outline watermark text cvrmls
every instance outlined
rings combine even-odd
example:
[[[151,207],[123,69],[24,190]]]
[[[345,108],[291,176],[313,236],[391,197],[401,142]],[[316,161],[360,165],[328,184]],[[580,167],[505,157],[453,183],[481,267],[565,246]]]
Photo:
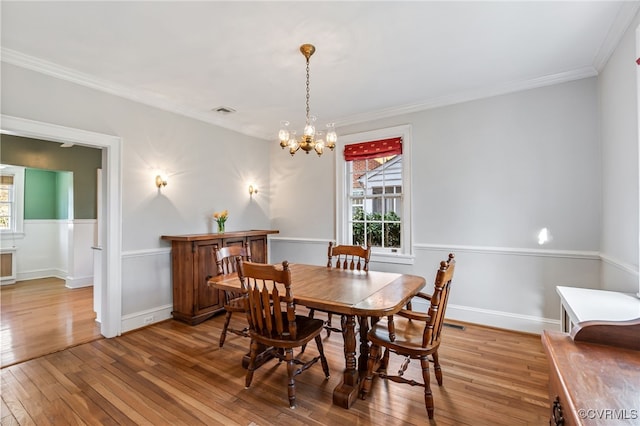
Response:
[[[640,409],[578,409],[578,416],[583,419],[600,420],[635,420],[640,419]]]

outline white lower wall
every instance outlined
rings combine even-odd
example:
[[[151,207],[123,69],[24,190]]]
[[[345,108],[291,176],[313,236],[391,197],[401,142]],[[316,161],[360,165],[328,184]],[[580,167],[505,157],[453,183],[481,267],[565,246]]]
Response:
[[[49,220],[24,220],[24,236],[11,241],[3,241],[3,245],[13,244],[17,248],[16,267],[17,281],[49,277],[65,278],[67,269],[67,255],[60,256],[59,251],[60,231],[66,229],[67,221]]]
[[[582,251],[562,251],[416,244],[414,248],[414,264],[404,265],[371,261],[370,269],[419,275],[426,278],[427,284],[425,291],[429,292],[440,261],[445,260],[449,252],[454,252],[457,260],[456,274],[447,312],[447,318],[520,331],[538,333],[545,329],[560,329],[560,302],[555,290],[556,285],[592,288],[599,288],[601,260],[598,253]],[[328,240],[272,237],[270,241],[270,262],[275,263],[285,260],[294,262],[324,265],[326,261]]]
[[[171,257],[171,249],[162,249],[154,249],[123,252],[122,259],[122,276],[123,290],[122,313],[122,333],[170,318],[173,307]]]
[[[631,293],[638,293],[638,285],[639,279],[638,266],[630,264],[604,254],[601,254],[602,262],[602,278],[601,289],[611,291],[617,291]]]
[[[89,286],[93,286],[93,247],[96,224],[96,219],[81,220],[75,219],[69,225],[69,260],[66,278],[65,276],[66,287],[75,288]]]
[[[67,288],[75,288],[93,285],[93,254],[91,249],[96,221],[90,218],[89,220],[24,220],[24,235],[14,238],[3,238],[2,243],[3,247],[16,249],[16,280],[19,281],[50,277],[55,277],[65,280]]]
[[[569,286],[600,289],[601,268],[606,267],[618,271],[620,282],[637,280],[638,271],[632,267],[600,256],[598,252],[550,250],[414,244],[414,264],[408,265],[372,261],[369,267],[373,270],[413,274],[425,277],[427,284],[424,291],[429,293],[439,264],[452,251],[456,256],[457,264],[454,285],[447,310],[447,318],[495,327],[538,334],[547,329],[560,330],[560,303],[555,286]],[[172,305],[171,250],[167,248],[123,252],[123,282],[128,290],[123,297],[122,331],[125,332],[171,318]],[[269,263],[279,263],[284,260],[294,263],[326,265],[329,240],[269,236]],[[415,305],[420,307],[422,300],[416,300]]]

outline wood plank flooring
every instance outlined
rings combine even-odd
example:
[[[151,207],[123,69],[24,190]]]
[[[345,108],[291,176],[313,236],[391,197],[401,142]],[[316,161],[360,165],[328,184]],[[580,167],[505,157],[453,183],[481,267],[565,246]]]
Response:
[[[67,289],[63,280],[56,278],[43,278],[6,285],[0,287],[1,310],[0,343],[0,365],[4,367],[64,349],[71,346],[101,338],[99,326],[95,321],[95,314],[93,310],[93,287]]]
[[[298,407],[294,411],[288,408],[285,366],[272,360],[256,372],[251,388],[244,389],[245,370],[241,368],[241,358],[248,348],[248,339],[230,335],[222,350],[217,344],[224,316],[217,316],[193,327],[171,319],[115,338],[96,340],[1,369],[2,386],[1,425],[120,424],[165,425],[422,425],[548,425],[548,369],[539,336],[518,333],[466,324],[464,330],[448,327],[444,331],[440,356],[445,383],[440,388],[432,378],[436,417],[431,422],[427,419],[422,388],[375,380],[367,401],[359,400],[348,410],[332,405],[332,391],[339,381],[344,362],[341,336],[333,332],[324,342],[332,377],[325,381],[320,365],[315,366],[296,377]],[[406,374],[411,378],[420,379],[419,363],[412,362]],[[306,358],[316,355],[315,345],[310,345],[302,356]],[[396,369],[398,361],[393,359],[389,369]],[[237,327],[242,319],[234,317]]]

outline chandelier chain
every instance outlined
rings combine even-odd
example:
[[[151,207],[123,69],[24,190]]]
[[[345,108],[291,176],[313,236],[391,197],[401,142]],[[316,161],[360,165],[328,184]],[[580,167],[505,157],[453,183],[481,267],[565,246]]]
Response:
[[[310,70],[309,59],[307,56],[306,61],[306,123],[309,124],[310,110],[310,81],[309,83],[310,77]]]

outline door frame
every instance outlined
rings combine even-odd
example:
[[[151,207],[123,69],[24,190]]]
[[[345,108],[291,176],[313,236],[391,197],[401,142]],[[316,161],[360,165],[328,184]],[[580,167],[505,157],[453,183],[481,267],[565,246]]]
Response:
[[[102,149],[103,182],[102,186],[103,206],[102,216],[105,220],[100,224],[103,237],[102,257],[101,328],[101,334],[108,338],[121,335],[122,326],[122,265],[121,246],[122,242],[121,197],[121,169],[122,141],[119,137],[32,120],[4,115],[0,115],[0,129],[2,133],[50,141],[74,144]]]

